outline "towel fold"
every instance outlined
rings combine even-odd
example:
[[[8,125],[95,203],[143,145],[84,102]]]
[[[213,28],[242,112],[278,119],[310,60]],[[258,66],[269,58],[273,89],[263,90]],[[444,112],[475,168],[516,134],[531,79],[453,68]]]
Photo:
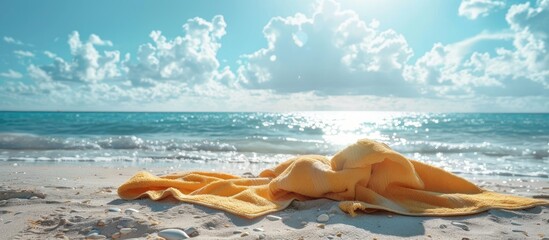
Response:
[[[317,198],[326,198],[340,201],[339,208],[354,216],[357,210],[369,211],[379,209],[406,215],[423,216],[443,216],[472,214],[494,208],[511,209],[519,209],[542,205],[549,205],[549,201],[509,195],[487,191],[460,177],[436,167],[408,159],[384,144],[372,140],[362,139],[339,152],[330,160],[323,156],[313,155],[300,156],[286,161],[271,169],[264,170],[257,178],[243,178],[229,174],[209,172],[197,172],[179,173],[158,177],[146,172],[139,172],[118,188],[118,194],[123,199],[130,200],[148,196],[155,201],[170,196],[184,202],[194,203],[230,212],[246,218],[253,218],[286,208],[294,200],[307,200]]]

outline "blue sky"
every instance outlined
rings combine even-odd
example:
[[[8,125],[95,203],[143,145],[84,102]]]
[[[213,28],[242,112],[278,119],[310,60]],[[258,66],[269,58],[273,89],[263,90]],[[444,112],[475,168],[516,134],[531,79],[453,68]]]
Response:
[[[394,0],[288,1],[143,1],[138,4],[131,1],[0,1],[0,110],[177,111],[270,111],[303,110],[350,110],[506,112],[549,112],[549,46],[548,42],[549,0],[515,1],[481,0],[446,1],[424,0],[416,1]]]

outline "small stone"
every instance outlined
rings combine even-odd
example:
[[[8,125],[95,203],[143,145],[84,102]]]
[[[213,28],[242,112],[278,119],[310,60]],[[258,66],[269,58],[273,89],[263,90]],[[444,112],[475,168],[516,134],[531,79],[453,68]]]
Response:
[[[215,230],[215,227],[213,226],[208,226],[208,229],[211,230]]]
[[[523,230],[515,229],[511,230],[514,232],[518,232],[521,233],[526,236],[529,236],[527,232]]]
[[[386,216],[389,218],[392,218],[394,216],[390,214]]]
[[[324,222],[328,222],[330,218],[327,214],[322,214],[317,217],[317,221],[322,223]]]
[[[191,237],[195,237],[199,235],[199,233],[196,228],[192,227],[185,229],[184,231],[187,235]]]
[[[131,208],[129,208],[124,211],[126,215],[131,215],[135,213],[138,213],[139,211],[135,209]]]
[[[98,234],[99,233],[93,232],[95,233],[92,233],[86,236],[85,238],[88,239],[106,239],[106,236]]]
[[[183,210],[178,210],[178,214],[183,214],[186,212]]]
[[[306,221],[302,221],[301,224],[302,225],[307,225],[307,222]]]
[[[120,225],[126,228],[131,228],[135,226],[136,222],[133,218],[125,217],[118,219],[118,225]]]
[[[165,229],[159,232],[158,231],[158,236],[159,236],[167,240],[178,240],[191,238],[189,236],[186,232],[179,229]]]
[[[122,235],[124,235],[129,233],[133,231],[133,229],[131,228],[123,228],[119,230]]]
[[[273,215],[267,215],[266,218],[271,221],[277,221],[282,219],[281,217]]]
[[[259,232],[263,232],[265,230],[262,228],[254,228],[253,231]]]
[[[453,222],[450,223],[453,225],[459,227],[466,231],[469,231],[469,228],[465,223],[453,221]]]
[[[248,232],[244,232],[239,236],[244,237],[245,237],[249,235],[249,233]]]
[[[233,231],[233,234],[239,234],[244,233],[240,230],[237,230]]]
[[[65,234],[61,232],[56,234],[55,233],[54,237],[59,238],[64,238],[65,236]]]
[[[7,204],[7,200],[0,200],[0,206],[5,205]]]
[[[340,209],[338,205],[335,205],[331,207],[328,211],[329,214],[338,214],[343,213],[341,209]]]
[[[121,209],[119,208],[110,208],[106,210],[109,212],[121,212]]]
[[[99,220],[96,224],[96,225],[101,227],[104,226],[105,226],[105,221],[103,220]]]
[[[258,237],[259,240],[265,239],[266,237],[266,235],[264,234],[260,234]]]
[[[511,224],[516,226],[520,226],[523,224],[513,221],[511,221]]]
[[[33,200],[40,198],[36,196],[33,196],[28,199]]]
[[[442,224],[438,227],[441,229],[446,229],[447,227],[447,225],[443,224]]]
[[[317,227],[323,229],[325,229],[325,224],[318,224]]]
[[[121,233],[119,232],[114,233],[111,237],[111,238],[116,239],[120,238],[121,237]]]
[[[341,237],[342,235],[342,233],[341,232],[337,232],[336,235],[337,237]]]

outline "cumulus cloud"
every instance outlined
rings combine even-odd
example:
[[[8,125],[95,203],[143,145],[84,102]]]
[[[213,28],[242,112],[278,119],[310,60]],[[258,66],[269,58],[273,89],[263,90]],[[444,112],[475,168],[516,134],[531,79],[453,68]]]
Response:
[[[298,13],[292,16],[271,18],[263,31],[267,46],[240,57],[236,71],[221,66],[217,57],[227,26],[222,16],[216,16],[209,20],[194,18],[184,22],[182,34],[174,37],[167,37],[157,30],[150,33],[150,42],[142,44],[131,56],[112,49],[115,44],[92,33],[86,40],[74,31],[68,38],[69,57],[45,50],[37,57],[24,60],[28,66],[25,75],[10,69],[0,73],[3,78],[31,78],[24,81],[0,81],[0,107],[13,106],[46,106],[69,110],[82,110],[82,106],[94,110],[159,110],[218,111],[359,110],[472,111],[545,111],[549,110],[548,92],[549,66],[546,29],[548,1],[543,0],[533,6],[528,3],[510,6],[506,19],[510,28],[500,32],[485,32],[452,44],[438,44],[412,64],[409,60],[413,53],[404,36],[390,29],[382,29],[382,23],[374,19],[362,20],[355,11],[342,10],[335,1],[320,1],[309,15]],[[506,43],[492,51],[479,51],[479,44],[485,50],[487,41]],[[34,62],[44,56],[51,60],[44,66]],[[35,53],[20,50],[21,57]]]
[[[28,51],[19,50],[15,50],[14,53],[16,56],[21,57],[26,57],[33,58],[35,56],[32,52]]]
[[[505,7],[505,2],[496,0],[462,0],[462,1],[459,7],[458,14],[472,20],[476,19],[480,16],[481,17],[487,17],[490,13],[492,11]]]
[[[183,25],[184,35],[176,37],[172,39],[168,39],[159,31],[151,31],[150,36],[154,43],[147,43],[140,46],[137,52],[137,62],[125,64],[128,77],[134,86],[144,86],[157,84],[161,82],[173,81],[185,84],[191,86],[209,81],[222,81],[232,77],[232,73],[228,68],[220,69],[220,65],[216,55],[221,45],[220,40],[226,33],[225,28],[227,26],[222,16],[216,15],[210,22],[198,17],[189,20]]]
[[[138,48],[136,59],[131,59],[128,53],[121,59],[119,51],[100,50],[114,45],[92,33],[86,40],[82,40],[78,32],[71,33],[68,38],[68,46],[70,50],[70,59],[65,59],[50,51],[43,51],[43,55],[52,60],[50,64],[42,65],[30,64],[26,69],[32,83],[12,82],[4,82],[1,93],[14,99],[19,99],[28,96],[47,99],[50,104],[84,105],[127,102],[132,104],[154,102],[163,102],[184,97],[194,97],[201,96],[216,99],[234,76],[228,67],[221,69],[216,56],[221,45],[220,40],[225,34],[226,24],[222,16],[215,16],[211,21],[195,18],[188,20],[183,26],[184,34],[169,40],[158,31],[153,31],[150,35],[153,42],[144,44]]]
[[[321,1],[315,7],[314,15],[309,16],[299,13],[293,16],[272,18],[264,28],[263,33],[267,41],[267,47],[242,57],[239,68],[237,72],[239,84],[249,89],[272,89],[280,93],[287,93],[309,91],[314,91],[321,94],[383,94],[406,95],[415,94],[414,88],[404,81],[401,73],[405,64],[412,55],[412,51],[403,36],[393,30],[379,30],[379,21],[373,20],[369,23],[361,19],[355,11],[341,10],[339,3],[332,1]]]
[[[549,0],[539,1],[537,6],[531,7],[529,3],[520,4],[511,6],[506,16],[510,32],[494,34],[482,33],[472,38],[457,43],[445,45],[439,43],[435,44],[431,50],[418,59],[416,63],[405,68],[404,77],[409,81],[413,81],[425,84],[426,91],[432,90],[441,96],[448,94],[459,95],[468,95],[479,94],[509,96],[541,95],[547,94],[549,87],[549,68],[548,39],[549,29],[543,26],[549,21]],[[512,41],[512,48],[497,48],[493,53],[472,51],[467,47],[486,40]]]
[[[24,76],[20,73],[11,69],[10,69],[6,72],[2,72],[1,71],[0,76],[7,78],[18,79],[23,77]]]
[[[4,42],[11,44],[20,45],[24,45],[24,43],[22,41],[15,39],[12,37],[8,36],[4,36],[3,38]]]
[[[120,56],[120,51],[104,51],[100,53],[95,46],[112,46],[112,42],[105,40],[94,34],[90,35],[87,41],[83,42],[81,41],[79,33],[77,31],[70,33],[68,42],[71,55],[71,60],[65,60],[50,52],[44,53],[54,61],[49,65],[40,66],[39,70],[34,68],[34,72],[41,71],[37,76],[44,76],[55,81],[68,81],[86,83],[95,83],[107,79],[111,80],[121,75],[119,70]]]

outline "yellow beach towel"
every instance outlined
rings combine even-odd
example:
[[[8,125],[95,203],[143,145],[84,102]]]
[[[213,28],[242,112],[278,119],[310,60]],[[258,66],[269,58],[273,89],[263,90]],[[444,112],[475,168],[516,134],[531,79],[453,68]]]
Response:
[[[185,202],[194,203],[227,211],[246,218],[252,218],[286,208],[294,200],[305,200],[317,198],[325,198],[341,201],[339,205],[342,210],[352,215],[358,210],[370,211],[380,209],[406,215],[427,216],[443,216],[473,214],[493,208],[518,209],[542,205],[549,205],[549,201],[502,194],[483,190],[467,180],[438,168],[414,160],[410,160],[383,144],[371,140],[363,139],[339,152],[330,160],[322,156],[312,155],[300,156],[289,160],[271,169],[264,170],[257,178],[243,178],[229,174],[208,172],[197,172],[181,173],[158,177],[146,172],[140,172],[119,187],[118,193],[121,198],[129,200],[148,196],[155,201],[170,196]]]

